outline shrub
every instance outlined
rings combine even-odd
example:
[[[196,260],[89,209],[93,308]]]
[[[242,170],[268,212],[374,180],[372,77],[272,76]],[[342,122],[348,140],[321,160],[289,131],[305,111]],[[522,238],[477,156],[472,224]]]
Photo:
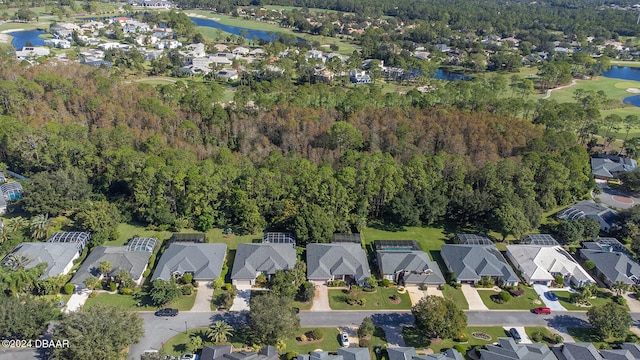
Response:
[[[75,285],[71,283],[69,283],[64,286],[64,290],[65,294],[72,295],[75,289]]]
[[[551,339],[551,342],[554,344],[559,344],[563,342],[564,341],[563,337],[559,334],[554,334]]]
[[[116,291],[117,287],[117,284],[114,282],[110,282],[109,284],[109,288],[111,292]]]
[[[366,304],[366,299],[364,298],[360,298],[358,301],[358,305],[363,306],[367,305]]]
[[[315,288],[312,283],[307,281],[303,284],[301,293],[300,295],[301,301],[305,302],[309,302],[313,300],[315,295]]]
[[[193,281],[193,274],[189,273],[185,273],[182,277],[182,281],[183,280],[185,284],[191,284]]]
[[[146,278],[149,276],[151,271],[149,271],[151,270],[147,268],[143,273],[143,277]]]
[[[286,360],[292,360],[297,358],[298,354],[299,353],[293,352],[287,352],[285,356]]]
[[[221,289],[224,284],[224,280],[220,278],[218,278],[213,280],[212,285],[214,290],[217,289]]]
[[[192,283],[192,285],[194,288],[198,288],[199,284],[200,283],[196,281]]]
[[[372,289],[376,288],[377,284],[377,279],[376,281],[375,277],[371,276],[366,279],[366,284],[368,288],[372,288]]]
[[[321,330],[317,329],[313,329],[310,333],[310,337],[314,340],[320,340],[323,338],[323,334]]]
[[[512,296],[508,293],[510,292],[505,291],[501,291],[498,295],[501,301],[506,302],[510,301],[512,298]]]
[[[541,342],[543,339],[543,334],[541,332],[537,331],[531,334],[531,340],[533,340],[535,342]]]
[[[428,286],[426,285],[421,285],[420,288],[420,290],[425,291],[427,291],[428,290]]]
[[[593,270],[595,267],[595,263],[593,261],[589,260],[586,260],[584,264],[585,269],[587,269],[589,271]]]
[[[613,299],[617,304],[625,306],[627,304],[627,300],[622,296],[614,296]]]
[[[93,291],[89,294],[89,298],[95,298],[98,294],[98,292],[97,291]]]
[[[467,350],[466,346],[459,344],[456,345],[455,344],[453,348],[459,352],[462,356],[465,356],[467,351]]]
[[[258,284],[265,285],[267,282],[267,278],[265,274],[264,273],[260,273],[256,278],[256,284]]]
[[[347,285],[346,282],[347,281],[338,280],[334,280],[332,281],[328,281],[327,284],[328,287],[342,287]]]
[[[225,288],[228,292],[229,291],[232,289],[232,285],[230,284],[225,284]]]
[[[182,295],[191,295],[193,292],[193,286],[191,285],[186,285],[181,288]]]
[[[488,276],[484,276],[486,277],[482,277],[480,281],[477,284],[478,287],[483,287],[487,288],[492,287],[496,284],[495,283],[494,279]]]
[[[371,345],[371,340],[369,339],[359,339],[359,347],[362,348],[369,348]]]
[[[559,286],[562,287],[564,286],[564,277],[561,275],[556,275],[554,278],[554,283]]]
[[[514,289],[509,290],[509,294],[510,294],[514,297],[519,297],[525,294],[525,290],[520,288],[516,288]]]
[[[300,341],[304,342],[308,340],[306,335],[305,334],[301,334],[303,335],[300,335]]]
[[[375,327],[370,317],[365,317],[362,322],[358,330],[358,336],[362,337],[372,335],[375,330]]]
[[[391,281],[387,279],[383,279],[381,282],[382,286],[385,287],[389,287],[391,285]]]
[[[120,293],[123,295],[129,295],[133,294],[133,290],[131,288],[125,287],[120,289]]]
[[[467,342],[468,340],[468,338],[466,334],[465,333],[461,333],[455,340],[455,341],[460,342]]]
[[[396,294],[392,294],[394,295],[390,296],[390,299],[394,301],[398,300],[399,296]]]

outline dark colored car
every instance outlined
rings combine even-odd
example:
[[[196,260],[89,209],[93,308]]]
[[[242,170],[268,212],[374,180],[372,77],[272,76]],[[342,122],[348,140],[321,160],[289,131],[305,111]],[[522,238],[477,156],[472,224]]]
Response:
[[[547,299],[551,301],[557,301],[558,299],[557,295],[551,291],[548,291],[544,293],[544,294]]]
[[[534,311],[537,314],[551,314],[551,309],[546,307],[537,307],[539,308],[535,308]]]
[[[516,342],[520,342],[521,341],[521,337],[519,333],[516,328],[512,328],[509,330],[509,334]]]
[[[179,312],[178,309],[169,308],[165,308],[157,311],[156,311],[155,315],[158,316],[169,316],[173,317],[177,315],[178,315]]]

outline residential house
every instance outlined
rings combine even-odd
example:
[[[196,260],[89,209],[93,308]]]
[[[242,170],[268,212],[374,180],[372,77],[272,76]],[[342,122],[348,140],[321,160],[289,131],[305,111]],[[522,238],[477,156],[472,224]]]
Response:
[[[160,40],[158,37],[151,35],[137,35],[134,41],[137,45],[141,46],[145,46],[150,45],[148,46],[154,45]]]
[[[201,360],[279,360],[279,355],[276,349],[272,346],[267,346],[260,349],[257,353],[249,351],[233,352],[232,345],[206,345],[203,349],[199,358]]]
[[[233,49],[232,53],[237,56],[245,56],[251,51],[250,49],[245,47],[240,46]]]
[[[431,260],[427,253],[419,249],[417,242],[413,241],[397,241],[389,240],[387,241],[375,241],[374,245],[376,252],[377,263],[380,271],[381,277],[398,283],[402,285],[440,285],[446,282],[439,267],[435,261]]]
[[[50,49],[47,47],[42,47],[26,46],[19,50],[16,51],[16,58],[22,60],[26,60],[50,55]]]
[[[360,284],[364,284],[365,280],[372,275],[369,266],[366,255],[360,244],[350,243],[331,243],[329,244],[317,243],[307,245],[307,277],[309,281],[323,283],[330,280],[343,280]]]
[[[562,353],[567,360],[599,360],[604,359],[592,343],[570,343],[568,342],[563,345]]]
[[[297,257],[295,246],[291,244],[281,243],[263,243],[259,244],[253,243],[241,243],[237,248],[231,275],[233,285],[254,285],[259,274],[263,274],[270,278],[278,270],[285,270],[292,269],[295,265]]]
[[[240,77],[239,76],[238,72],[232,69],[224,69],[217,72],[219,73],[216,74],[218,78],[226,80],[236,80]]]
[[[73,261],[80,256],[80,252],[74,243],[28,242],[24,242],[15,247],[2,261],[3,266],[8,266],[13,256],[18,255],[25,255],[29,260],[25,267],[27,269],[33,268],[42,262],[48,265],[40,277],[41,279],[61,275],[66,275],[73,268]]]
[[[156,44],[156,48],[159,49],[174,49],[178,48],[182,46],[182,43],[176,40],[170,39],[165,39],[158,41]]]
[[[206,56],[205,45],[201,43],[197,43],[195,44],[190,44],[185,47],[186,53],[185,51],[184,55],[191,59],[193,58]]]
[[[593,278],[578,263],[570,254],[559,245],[553,246],[525,245],[508,245],[506,253],[507,257],[521,273],[525,281],[530,284],[541,284],[550,286],[557,275],[562,276],[565,284],[570,284],[580,287],[595,282]]]
[[[388,360],[412,360],[416,355],[415,348],[411,347],[392,347],[387,348]]]
[[[556,356],[553,352],[547,345],[539,343],[533,344],[516,344],[513,338],[499,338],[497,344],[487,344],[484,349],[480,349],[480,360],[557,360]]]
[[[98,45],[98,49],[105,51],[108,50],[117,49],[124,50],[128,50],[132,47],[130,45],[114,42],[109,42]]]
[[[44,41],[44,44],[50,46],[57,48],[67,49],[71,48],[71,43],[69,40],[57,39],[48,39]]]
[[[153,238],[133,238],[127,246],[100,246],[93,249],[74,276],[70,281],[78,287],[82,287],[86,279],[90,276],[100,277],[101,275],[98,270],[101,262],[106,261],[112,263],[112,268],[107,276],[114,277],[122,270],[127,271],[133,280],[139,285],[142,283],[144,272],[147,268],[149,260],[157,243],[157,239]]]
[[[351,347],[347,348],[339,348],[336,355],[331,355],[326,351],[314,351],[309,354],[298,355],[297,360],[370,360],[370,354],[368,348],[358,348]]]
[[[153,36],[156,37],[160,39],[169,38],[173,36],[173,30],[170,28],[163,28],[157,27],[153,29]]]
[[[227,244],[192,243],[172,242],[162,255],[152,276],[152,280],[159,279],[168,280],[173,276],[181,276],[186,273],[193,273],[193,279],[197,281],[211,281],[220,277],[226,253]]]
[[[485,277],[489,277],[497,281],[501,281],[508,286],[517,286],[519,282],[519,278],[508,264],[502,255],[494,245],[444,244],[441,248],[441,255],[449,272],[455,275],[455,280],[460,283],[464,283],[475,284]]]
[[[431,354],[424,356],[415,356],[412,360],[465,360],[464,356],[459,352],[452,348],[450,348],[439,354]]]
[[[599,154],[592,157],[590,161],[592,172],[595,178],[607,180],[619,177],[620,174],[638,169],[638,165],[635,159],[613,155]]]
[[[179,68],[180,73],[181,72],[192,76],[197,75],[205,75],[211,73],[211,68],[204,66],[188,65],[183,67]]]
[[[356,84],[367,84],[371,83],[371,79],[369,75],[364,71],[351,71],[350,74],[350,79],[351,83]]]
[[[169,9],[175,7],[175,6],[171,1],[167,0],[129,0],[129,4],[133,6],[138,6],[147,8],[158,9]]]
[[[603,239],[598,239],[594,242],[584,242],[580,254],[583,259],[591,261],[595,266],[595,271],[601,280],[610,287],[617,282],[622,282],[629,285],[636,285],[640,284],[640,265],[629,253],[624,246],[615,239],[611,238],[605,238]]]
[[[557,217],[566,220],[573,220],[585,217],[595,219],[600,225],[601,231],[608,232],[614,224],[617,216],[616,212],[601,204],[596,203],[592,200],[584,200],[566,208],[558,213]]]

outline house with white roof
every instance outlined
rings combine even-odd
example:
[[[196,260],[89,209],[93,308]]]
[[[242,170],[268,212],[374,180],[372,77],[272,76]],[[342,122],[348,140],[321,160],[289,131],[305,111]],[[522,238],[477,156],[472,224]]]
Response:
[[[578,287],[595,282],[593,278],[578,263],[571,255],[560,246],[520,245],[509,245],[507,248],[507,257],[521,273],[522,276],[527,283],[534,284],[541,284],[549,286],[558,274],[562,276],[566,284],[570,283]]]
[[[30,47],[24,47],[20,50],[16,50],[16,57],[19,59],[24,60],[41,57],[42,56],[50,56],[50,49],[47,47],[36,47],[32,46]]]

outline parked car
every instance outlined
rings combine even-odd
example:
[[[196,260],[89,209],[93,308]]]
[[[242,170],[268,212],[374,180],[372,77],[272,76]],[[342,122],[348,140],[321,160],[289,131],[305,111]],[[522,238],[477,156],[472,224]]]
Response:
[[[535,308],[534,311],[537,314],[542,314],[546,315],[551,314],[551,309],[546,307],[537,307],[539,308]]]
[[[179,313],[178,309],[168,308],[164,308],[157,311],[156,311],[155,315],[158,316],[168,316],[175,317]]]
[[[197,358],[195,354],[183,354],[180,358],[180,360],[195,360]]]
[[[343,347],[349,347],[349,341],[348,334],[346,333],[342,333],[340,336],[340,342]]]
[[[511,328],[509,331],[509,335],[514,339],[516,343],[521,341],[521,337],[519,333],[516,328]]]
[[[558,299],[557,295],[551,291],[548,291],[544,293],[544,294],[547,299],[551,301],[557,301]]]

